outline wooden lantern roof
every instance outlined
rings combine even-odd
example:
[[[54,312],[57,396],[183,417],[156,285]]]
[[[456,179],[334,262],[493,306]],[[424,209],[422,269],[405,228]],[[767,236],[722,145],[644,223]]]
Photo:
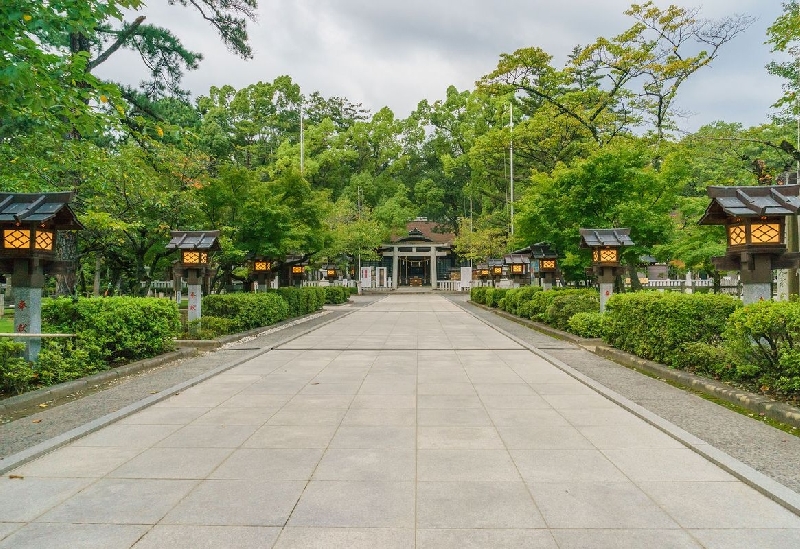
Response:
[[[219,231],[170,231],[171,241],[167,244],[166,249],[171,250],[191,250],[212,251],[221,249],[218,242]]]
[[[614,247],[633,246],[634,244],[629,235],[631,229],[627,228],[603,229],[586,229],[580,228],[581,248],[595,248]]]
[[[558,254],[552,249],[548,243],[544,242],[540,242],[530,246],[530,252],[533,259],[558,259]]]
[[[517,264],[528,264],[530,261],[530,256],[522,254],[513,253],[504,256],[503,262],[508,265]]]
[[[0,224],[9,225],[25,224],[34,225],[46,224],[50,228],[57,230],[79,230],[84,228],[68,205],[73,199],[75,195],[71,192],[50,192],[48,193],[0,193]]]
[[[712,201],[703,216],[698,223],[702,225],[712,225],[727,224],[731,218],[766,217],[786,216],[796,214],[800,208],[800,185],[765,186],[708,186],[707,191]]]

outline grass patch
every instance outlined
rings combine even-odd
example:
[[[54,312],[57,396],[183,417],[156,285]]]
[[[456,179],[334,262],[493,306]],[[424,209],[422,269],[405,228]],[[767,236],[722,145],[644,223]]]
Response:
[[[0,319],[0,333],[11,333],[14,331],[13,326],[13,311],[11,314],[7,314]]]

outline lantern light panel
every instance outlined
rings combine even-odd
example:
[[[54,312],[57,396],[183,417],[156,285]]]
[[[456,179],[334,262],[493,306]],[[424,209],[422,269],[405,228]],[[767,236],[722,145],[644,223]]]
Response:
[[[263,261],[257,261],[255,262],[254,263],[254,270],[260,272],[264,272],[269,270],[270,266],[269,262]]]
[[[540,270],[555,270],[556,268],[556,261],[554,260],[540,260]]]
[[[524,274],[524,269],[522,264],[514,264],[512,265],[511,266],[511,270],[512,274]]]
[[[293,266],[292,269],[292,273],[295,274],[301,274],[304,272],[304,268],[301,266]]]

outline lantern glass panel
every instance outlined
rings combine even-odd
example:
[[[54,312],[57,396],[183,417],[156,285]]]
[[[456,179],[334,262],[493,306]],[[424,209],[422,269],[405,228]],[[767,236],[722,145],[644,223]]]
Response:
[[[201,252],[200,255],[200,263],[207,264],[208,262],[208,253],[206,252]]]
[[[54,238],[54,232],[46,230],[36,230],[34,248],[38,250],[51,251],[53,250]]]
[[[327,276],[330,277],[335,277],[336,275],[336,270],[334,269],[328,269],[327,272]]]
[[[200,252],[192,251],[183,251],[182,256],[183,256],[182,261],[185,264],[201,264],[201,256]]]
[[[257,271],[266,271],[270,268],[268,262],[264,261],[256,261],[254,264],[254,270]]]
[[[3,244],[5,249],[29,249],[31,245],[30,231],[21,229],[4,229]]]
[[[501,275],[502,273],[502,267],[497,266],[492,268],[492,273],[495,275]]]
[[[293,266],[292,269],[292,273],[295,274],[301,274],[304,272],[304,268],[301,266]]]
[[[540,260],[540,269],[543,270],[554,270],[556,267],[556,261],[554,260]]]
[[[488,269],[483,269],[479,271],[480,276],[488,276],[489,274],[489,273]]]
[[[515,264],[511,266],[511,270],[512,274],[523,274],[523,265],[519,264]]]
[[[751,239],[753,244],[778,244],[782,243],[781,234],[781,228],[779,223],[760,223],[751,225]]]
[[[746,245],[746,230],[744,225],[729,225],[728,228],[728,242],[730,246]]]
[[[599,263],[614,263],[618,262],[618,249],[603,249],[599,251]]]

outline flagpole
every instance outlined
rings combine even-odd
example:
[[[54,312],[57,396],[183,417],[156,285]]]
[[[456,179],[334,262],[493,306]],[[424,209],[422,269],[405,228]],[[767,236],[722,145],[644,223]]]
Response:
[[[510,233],[513,238],[514,232],[514,182],[513,169],[514,165],[513,160],[513,103],[510,103],[510,176],[510,219],[511,223],[510,228]]]

